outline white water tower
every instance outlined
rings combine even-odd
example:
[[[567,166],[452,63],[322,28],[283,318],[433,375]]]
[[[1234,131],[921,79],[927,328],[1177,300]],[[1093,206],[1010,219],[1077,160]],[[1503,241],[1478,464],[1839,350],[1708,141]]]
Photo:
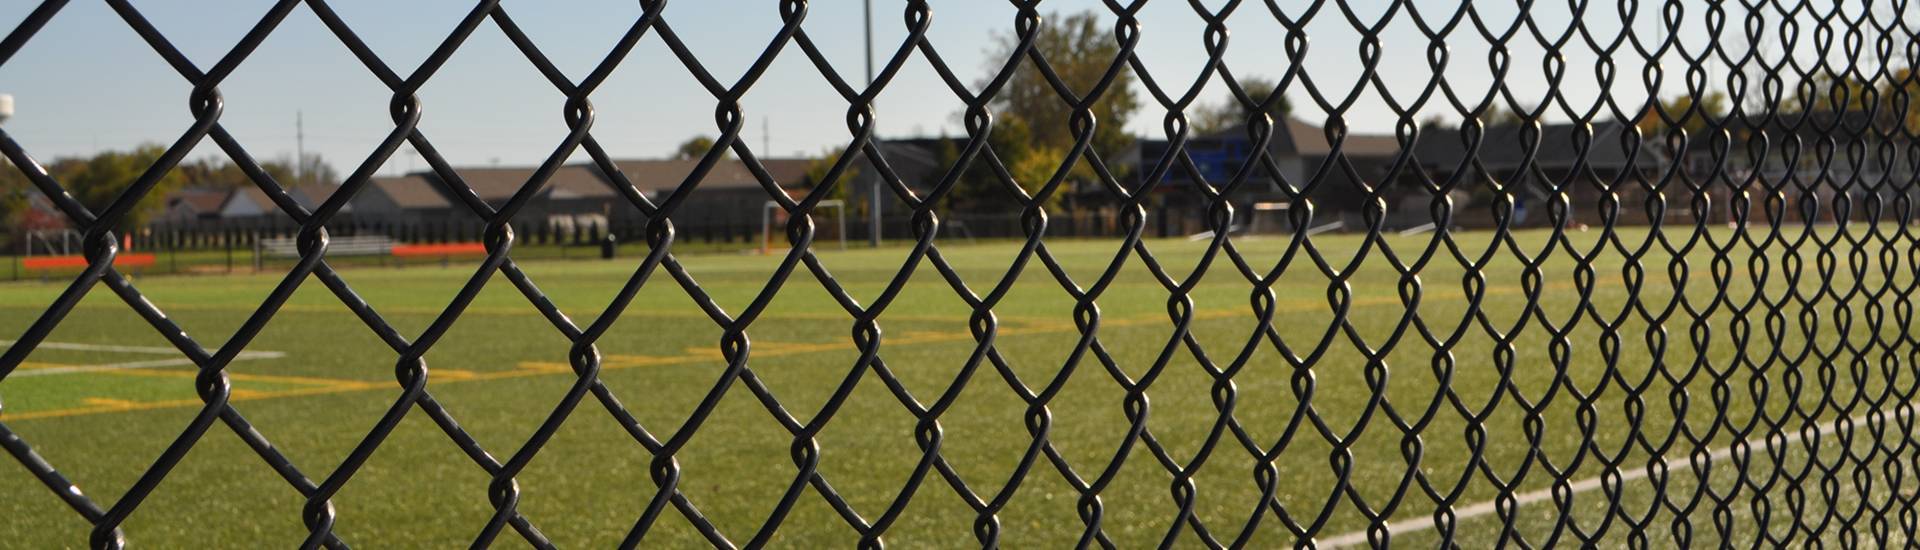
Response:
[[[3,123],[13,115],[14,111],[14,104],[13,97],[8,94],[0,94],[0,123]]]

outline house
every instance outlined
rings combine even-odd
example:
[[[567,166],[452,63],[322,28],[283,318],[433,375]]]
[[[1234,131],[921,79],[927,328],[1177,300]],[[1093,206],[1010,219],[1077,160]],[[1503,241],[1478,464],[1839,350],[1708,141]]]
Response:
[[[1190,137],[1182,148],[1192,167],[1173,155],[1173,144],[1167,140],[1140,140],[1134,150],[1120,156],[1132,166],[1134,178],[1152,178],[1163,161],[1167,167],[1152,186],[1161,213],[1171,226],[1160,228],[1161,235],[1184,234],[1205,230],[1206,195],[1192,188],[1202,182],[1219,190],[1230,184],[1244,168],[1248,172],[1231,196],[1238,213],[1234,225],[1261,224],[1270,227],[1287,227],[1283,219],[1254,221],[1254,216],[1280,217],[1282,206],[1272,209],[1255,208],[1256,204],[1287,205],[1300,193],[1315,206],[1314,226],[1337,222],[1353,228],[1362,225],[1359,215],[1371,190],[1395,179],[1390,172],[1402,149],[1397,138],[1390,135],[1349,133],[1336,143],[1328,139],[1326,129],[1290,116],[1275,127],[1264,151],[1272,166],[1265,165],[1245,125],[1237,125],[1217,132]]]
[[[628,185],[658,207],[683,185],[699,164],[699,160],[667,159],[613,159],[615,173],[608,173],[592,161],[560,165],[528,196],[514,217],[523,234],[566,235],[584,229],[626,228],[630,236],[646,219],[621,188]],[[501,209],[535,179],[538,167],[453,168],[454,182],[446,182],[434,171],[375,178],[351,201],[357,221],[373,224],[474,224],[480,221],[467,202],[474,198]],[[673,218],[680,232],[699,238],[744,238],[759,230],[759,214],[770,198],[760,176],[740,160],[728,158],[718,162],[674,204]],[[805,192],[805,174],[811,159],[767,159],[760,162],[763,175],[795,195]]]
[[[218,219],[221,208],[231,191],[227,189],[188,187],[169,194],[164,198],[166,205],[164,212],[154,217],[158,222],[180,223],[201,220]]]
[[[1553,223],[1545,210],[1550,201],[1564,198],[1570,208],[1563,222],[1572,225],[1601,223],[1609,192],[1617,203],[1614,224],[1647,224],[1648,203],[1663,203],[1663,223],[1724,223],[1736,219],[1732,207],[1736,188],[1747,189],[1750,221],[1766,221],[1765,196],[1777,189],[1785,217],[1798,220],[1801,195],[1811,195],[1820,204],[1819,221],[1832,221],[1835,188],[1848,187],[1858,209],[1875,181],[1889,182],[1878,189],[1886,205],[1914,172],[1909,165],[1864,160],[1856,164],[1836,149],[1832,162],[1821,164],[1818,144],[1833,139],[1840,148],[1857,146],[1863,151],[1905,148],[1881,139],[1871,128],[1893,125],[1889,122],[1875,123],[1866,112],[1785,114],[1755,126],[1735,117],[1715,121],[1721,128],[1691,131],[1686,148],[1676,154],[1669,150],[1664,131],[1634,136],[1635,125],[1620,121],[1542,124],[1536,134],[1516,125],[1489,126],[1471,152],[1466,134],[1445,129],[1424,130],[1415,148],[1421,171],[1402,175],[1407,188],[1449,184],[1457,191],[1454,224],[1473,228],[1495,225],[1495,183],[1511,197],[1510,225],[1533,228]],[[1703,220],[1694,220],[1696,187],[1706,200]],[[1891,140],[1905,142],[1904,133],[1891,132]],[[1846,137],[1846,127],[1859,130],[1856,137]]]
[[[1546,209],[1557,193],[1564,194],[1570,208],[1564,222],[1570,225],[1599,222],[1602,197],[1608,188],[1615,188],[1623,202],[1640,198],[1631,182],[1650,177],[1663,165],[1652,144],[1642,144],[1638,152],[1627,145],[1634,126],[1618,121],[1602,121],[1589,124],[1555,123],[1540,125],[1536,132],[1518,124],[1487,126],[1475,144],[1461,131],[1450,128],[1423,129],[1415,149],[1419,170],[1403,173],[1402,186],[1410,192],[1395,211],[1401,216],[1432,221],[1429,187],[1450,187],[1456,190],[1452,225],[1485,228],[1496,224],[1495,189],[1504,189],[1513,202],[1508,225],[1515,227],[1534,227],[1551,223]],[[1620,213],[1629,217],[1640,209],[1623,206]]]
[[[228,191],[214,218],[226,220],[291,220],[285,211],[257,186],[247,185]],[[289,190],[287,194],[298,205],[310,211],[319,205],[329,192],[318,189],[300,187]],[[316,186],[335,187],[327,184],[316,184]],[[343,215],[349,210],[342,210]]]
[[[452,204],[434,187],[436,183],[420,173],[407,175],[374,177],[348,203],[355,211],[355,217],[360,219],[389,221],[404,219],[437,221],[446,219],[453,213]]]

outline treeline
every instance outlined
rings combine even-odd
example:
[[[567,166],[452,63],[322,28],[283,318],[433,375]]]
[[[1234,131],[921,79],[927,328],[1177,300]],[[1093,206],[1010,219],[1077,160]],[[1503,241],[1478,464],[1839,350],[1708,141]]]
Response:
[[[89,157],[63,157],[44,164],[47,173],[78,201],[95,212],[101,211],[160,159],[165,150],[157,145],[146,145],[125,151],[104,151]],[[182,188],[233,189],[255,185],[239,166],[222,157],[206,157],[182,162],[162,177],[120,224],[123,230],[141,226],[166,207],[164,197]],[[39,192],[30,179],[16,166],[0,160],[0,231],[27,230],[68,225],[56,214],[35,207],[30,203]],[[295,171],[295,160],[289,157],[262,162],[260,166],[275,182],[290,189],[303,185],[338,184],[338,175],[318,154],[308,154],[304,160],[304,170]]]

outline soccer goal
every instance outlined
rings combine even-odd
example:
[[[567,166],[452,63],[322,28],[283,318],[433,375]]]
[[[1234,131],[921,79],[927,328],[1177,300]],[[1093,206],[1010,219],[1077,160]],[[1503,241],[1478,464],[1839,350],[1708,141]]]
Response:
[[[25,235],[26,251],[26,256],[43,255],[72,255],[81,253],[81,244],[84,238],[78,231],[71,229],[44,229],[30,231]]]
[[[837,240],[841,249],[847,249],[847,228],[845,204],[843,200],[824,200],[816,205],[811,214],[816,230],[814,241]],[[766,201],[763,207],[760,254],[770,253],[777,244],[784,246],[786,242],[784,229],[789,219],[789,214],[777,201]]]
[[[1271,232],[1281,231],[1289,227],[1286,218],[1292,206],[1290,202],[1257,202],[1252,204],[1250,210],[1247,214],[1247,233],[1256,235]]]

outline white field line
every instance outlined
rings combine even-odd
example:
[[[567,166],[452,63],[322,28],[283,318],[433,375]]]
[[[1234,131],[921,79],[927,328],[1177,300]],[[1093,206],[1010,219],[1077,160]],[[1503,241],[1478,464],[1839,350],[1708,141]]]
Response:
[[[1335,221],[1308,229],[1305,233],[1309,236],[1315,235],[1341,229],[1345,226],[1344,221]]]
[[[178,366],[193,366],[195,362],[185,357],[95,365],[77,365],[20,370],[13,372],[10,377],[37,376],[104,371],[155,368]],[[57,349],[61,350],[153,354],[180,354],[178,350],[165,347],[104,345],[50,342],[42,342],[36,349]],[[235,356],[234,361],[283,358],[286,353],[275,351],[243,351]],[[0,341],[0,345],[11,345],[12,341]]]
[[[99,351],[104,352],[162,354],[168,355],[179,354],[178,350],[170,347],[148,346],[130,346],[51,342],[43,342],[36,346],[36,349],[55,349],[77,351]],[[13,345],[14,341],[0,341],[0,345]]]
[[[1319,546],[1327,548],[1345,548],[1367,544],[1367,531],[1362,529],[1318,540]],[[1431,515],[1388,523],[1388,531],[1393,535],[1429,530],[1435,527]],[[1495,501],[1487,501],[1455,509],[1456,526],[1472,518],[1494,514],[1497,510]],[[1532,504],[1551,501],[1553,493],[1551,487],[1514,495],[1515,509]],[[1602,479],[1597,476],[1571,482],[1569,489],[1572,494],[1602,489]],[[1619,472],[1622,483],[1645,479],[1650,474],[1647,466]],[[1724,464],[1731,459],[1732,447],[1713,450],[1707,457],[1717,465]],[[1913,403],[1902,403],[1895,406],[1891,415],[1897,417],[1911,417]],[[1823,439],[1834,432],[1839,421],[1831,421],[1817,426],[1817,434]],[[1876,413],[1869,413],[1848,418],[1849,424],[1860,425]],[[1803,431],[1796,431],[1789,441],[1804,445],[1809,442]],[[1764,437],[1747,439],[1743,442],[1750,447],[1763,447],[1766,443]]]

